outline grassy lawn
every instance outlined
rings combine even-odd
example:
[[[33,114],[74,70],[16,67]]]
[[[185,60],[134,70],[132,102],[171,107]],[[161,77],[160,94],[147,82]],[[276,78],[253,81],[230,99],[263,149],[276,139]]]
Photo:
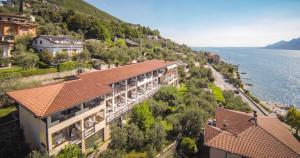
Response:
[[[225,102],[225,98],[223,96],[221,88],[216,86],[213,84],[209,84],[209,88],[211,89],[213,94],[218,102],[223,102],[224,103]]]
[[[185,84],[180,84],[180,85],[177,90],[179,95],[185,95],[187,92],[187,88]]]
[[[2,117],[6,116],[12,112],[17,110],[16,107],[12,106],[11,106],[4,108],[0,108],[0,117]]]
[[[58,72],[57,68],[53,67],[44,69],[36,68],[32,70],[24,69],[20,67],[11,67],[13,68],[8,68],[0,69],[0,78],[5,77],[10,74],[12,74],[12,73],[17,75],[21,77],[26,77],[36,75],[40,75],[49,73],[53,73]]]

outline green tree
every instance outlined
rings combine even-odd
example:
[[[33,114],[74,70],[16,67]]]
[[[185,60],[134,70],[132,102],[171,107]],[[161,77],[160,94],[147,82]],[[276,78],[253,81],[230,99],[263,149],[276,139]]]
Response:
[[[149,105],[151,109],[152,113],[154,117],[163,116],[163,115],[166,111],[168,108],[168,107],[165,102],[160,101],[158,100],[159,101],[154,100],[150,100],[149,103]]]
[[[144,102],[139,105],[135,106],[132,111],[132,120],[131,118],[132,123],[136,124],[141,130],[145,131],[149,128],[151,127],[154,122],[154,118],[150,110],[149,104],[148,102]]]
[[[294,128],[296,129],[296,133],[297,137],[299,135],[298,132],[300,128],[300,111],[298,111],[295,107],[291,107],[288,111],[288,112],[286,116],[286,122],[292,127],[290,128]]]
[[[167,135],[165,130],[163,126],[160,121],[156,121],[150,129],[148,130],[147,131],[146,135],[148,143],[149,143],[157,150],[155,151],[160,151],[162,149],[163,145],[165,142],[166,135]]]
[[[76,54],[73,56],[73,60],[80,62],[90,61],[91,57],[91,56],[90,52],[86,49],[84,49],[84,51],[80,53]]]
[[[70,57],[69,57],[68,53],[63,51],[64,52],[60,52],[56,53],[54,60],[58,63],[59,63],[69,60]]]
[[[48,153],[37,150],[33,150],[31,153],[28,153],[30,154],[25,157],[27,158],[50,158],[48,154]]]
[[[162,87],[161,87],[159,91],[154,95],[154,97],[156,100],[160,100],[164,102],[167,102],[169,106],[173,106],[177,105],[177,102],[176,102],[178,98],[177,91],[177,89],[175,87],[171,86],[164,86]]]
[[[183,135],[195,137],[199,136],[203,131],[202,130],[206,122],[207,118],[207,113],[203,110],[199,108],[193,107],[189,107],[188,109],[184,111],[182,116],[179,122],[180,122],[181,127]]]
[[[195,140],[189,137],[183,137],[180,144],[180,148],[183,154],[187,157],[194,157],[197,151],[197,146]]]
[[[44,50],[44,51],[40,53],[40,59],[45,62],[49,64],[51,64],[52,63],[54,58],[53,59],[53,55],[46,50],[48,49]]]
[[[139,150],[143,147],[144,143],[144,136],[143,132],[139,130],[138,126],[134,124],[129,124],[127,128],[128,137],[127,142],[127,148],[130,150]]]
[[[115,41],[115,45],[119,47],[125,47],[126,45],[125,40],[121,38],[117,38]]]
[[[114,149],[118,149],[123,150],[127,147],[128,133],[126,129],[124,128],[123,128],[116,126],[112,126],[111,135],[111,141],[110,146]]]
[[[78,146],[74,145],[68,145],[66,146],[58,153],[57,158],[78,158],[83,157],[82,153]]]
[[[32,53],[23,53],[17,56],[15,61],[17,64],[18,65],[24,68],[32,70],[32,68],[33,70],[35,66],[39,60],[39,58],[36,54]]]

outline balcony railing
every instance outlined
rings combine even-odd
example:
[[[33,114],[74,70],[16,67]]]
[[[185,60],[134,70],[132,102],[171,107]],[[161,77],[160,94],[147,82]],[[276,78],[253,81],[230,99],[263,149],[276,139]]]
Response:
[[[152,89],[154,90],[144,93],[142,94],[144,95],[141,95],[136,99],[128,101],[128,104],[123,107],[120,109],[114,112],[107,116],[106,121],[108,123],[109,123],[122,115],[130,111],[134,106],[135,105],[151,97],[159,90],[159,86],[157,86]]]
[[[81,141],[81,137],[82,133],[80,130],[80,124],[76,123],[76,124],[70,126],[61,130],[62,131],[57,132],[52,135],[52,141],[53,149],[62,144],[66,142],[69,142],[71,144],[75,144]]]
[[[57,113],[53,115],[52,114],[51,120],[51,124],[54,125],[58,123],[63,122],[63,121],[73,117],[77,115],[80,112],[81,108],[80,110],[80,105],[76,106],[70,109],[65,110],[61,112]]]
[[[14,40],[14,36],[12,35],[0,35],[0,40],[3,42],[13,42]]]
[[[84,103],[84,109],[91,109],[100,105],[103,104],[104,100],[104,98],[100,97],[98,98],[97,98],[88,102]]]
[[[137,82],[129,82],[128,85],[129,88],[135,87],[137,84]]]

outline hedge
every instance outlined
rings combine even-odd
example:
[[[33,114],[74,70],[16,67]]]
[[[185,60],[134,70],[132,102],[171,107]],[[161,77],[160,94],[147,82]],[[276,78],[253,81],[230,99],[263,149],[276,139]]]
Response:
[[[57,72],[57,68],[40,69],[36,68],[38,69],[29,70],[18,67],[13,68],[1,69],[0,70],[0,78],[4,78],[5,77],[10,75],[8,74],[14,74],[15,76],[22,77],[26,77],[36,75],[40,75],[49,73],[53,73]]]
[[[91,63],[87,62],[83,63],[79,63],[74,61],[68,61],[66,62],[60,63],[57,68],[58,68],[59,73],[60,72],[64,71],[68,71],[78,68],[91,68]]]

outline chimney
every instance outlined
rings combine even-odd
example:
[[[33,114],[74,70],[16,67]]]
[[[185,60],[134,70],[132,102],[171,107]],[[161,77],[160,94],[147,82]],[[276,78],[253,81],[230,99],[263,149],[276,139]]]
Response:
[[[249,122],[252,121],[253,121],[256,126],[257,124],[257,111],[253,110],[253,116],[250,120],[249,118]]]
[[[19,7],[19,15],[22,15],[23,13],[23,0],[20,0]]]

